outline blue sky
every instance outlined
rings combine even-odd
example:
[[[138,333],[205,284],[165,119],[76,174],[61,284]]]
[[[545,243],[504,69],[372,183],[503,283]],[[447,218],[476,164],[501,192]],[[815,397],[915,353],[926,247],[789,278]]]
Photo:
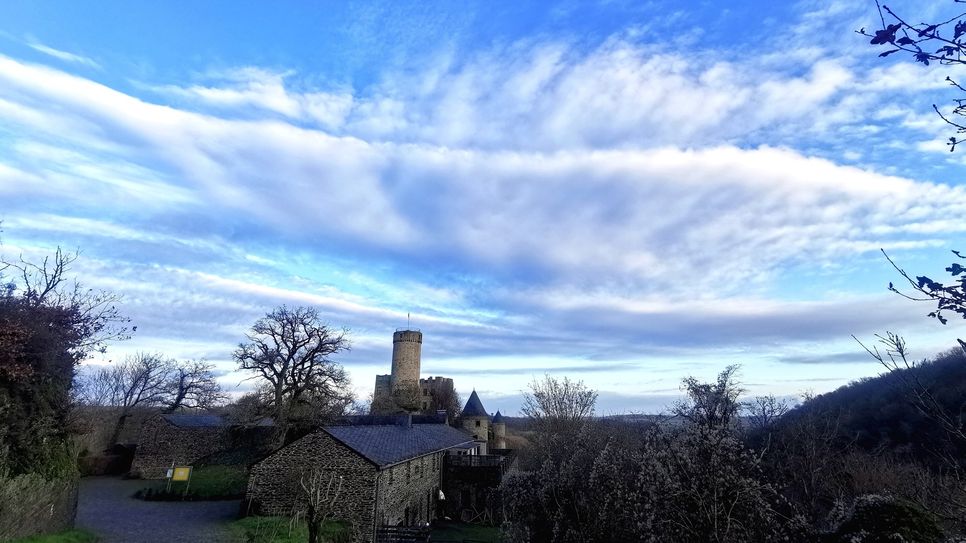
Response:
[[[852,30],[875,25],[874,3],[848,2],[604,2],[279,3],[13,2],[0,7],[0,214],[4,255],[40,255],[58,245],[82,249],[75,270],[85,285],[119,292],[139,331],[132,340],[111,347],[107,360],[144,350],[217,362],[226,388],[242,391],[229,354],[253,321],[278,304],[317,306],[331,324],[351,328],[355,347],[342,358],[362,398],[371,390],[374,374],[388,372],[392,330],[411,321],[425,332],[423,374],[452,376],[464,395],[476,387],[490,410],[517,411],[521,389],[546,372],[578,378],[600,391],[600,412],[656,411],[675,399],[683,376],[710,378],[728,364],[740,363],[749,394],[822,392],[879,371],[851,339],[889,330],[906,334],[916,354],[926,356],[952,345],[961,323],[944,327],[923,317],[929,308],[899,299],[884,288],[895,275],[878,251],[882,247],[911,272],[941,274],[954,249],[965,249],[966,188],[962,153],[948,153],[942,141],[950,134],[930,109],[954,98],[943,79],[956,69],[883,58]],[[943,1],[891,5],[926,19],[952,6]]]

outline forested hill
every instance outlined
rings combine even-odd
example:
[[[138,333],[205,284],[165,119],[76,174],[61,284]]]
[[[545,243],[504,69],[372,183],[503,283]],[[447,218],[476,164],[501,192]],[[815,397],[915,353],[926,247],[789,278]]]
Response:
[[[787,423],[813,416],[837,422],[838,436],[845,441],[852,442],[857,448],[871,452],[892,452],[903,456],[914,455],[923,461],[941,451],[962,455],[966,455],[962,444],[952,447],[948,434],[935,421],[917,409],[914,399],[914,377],[934,397],[947,414],[957,418],[961,429],[966,421],[966,354],[958,347],[921,363],[913,368],[887,372],[877,377],[861,379],[828,393],[810,399],[786,415]]]

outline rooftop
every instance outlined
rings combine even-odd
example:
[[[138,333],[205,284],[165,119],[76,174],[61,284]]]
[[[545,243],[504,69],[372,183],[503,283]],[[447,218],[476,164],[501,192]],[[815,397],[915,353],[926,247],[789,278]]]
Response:
[[[487,417],[489,416],[482,404],[475,390],[474,389],[461,413],[461,416],[478,416]]]
[[[364,457],[380,466],[386,466],[430,453],[474,442],[472,436],[447,425],[437,424],[422,424],[409,426],[392,425],[344,426],[324,426],[323,430]]]
[[[163,414],[162,418],[177,427],[189,428],[218,427],[226,426],[227,424],[223,417],[217,415],[201,414]]]

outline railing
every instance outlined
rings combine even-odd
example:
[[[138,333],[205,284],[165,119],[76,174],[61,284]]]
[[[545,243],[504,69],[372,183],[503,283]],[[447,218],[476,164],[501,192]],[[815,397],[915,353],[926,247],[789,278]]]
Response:
[[[489,455],[447,455],[446,460],[451,466],[470,467],[502,467],[505,461],[503,456]]]
[[[377,543],[421,543],[429,541],[430,531],[429,527],[399,526],[382,526],[377,528],[376,539]]]

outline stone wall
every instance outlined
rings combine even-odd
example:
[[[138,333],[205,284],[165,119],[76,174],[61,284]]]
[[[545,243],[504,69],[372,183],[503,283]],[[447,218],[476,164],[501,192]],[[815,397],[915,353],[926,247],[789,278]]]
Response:
[[[441,487],[441,477],[444,452],[437,452],[386,468],[379,473],[379,488],[377,508],[377,520],[383,525],[418,525],[430,522],[436,518],[436,508],[438,492]]]
[[[139,440],[131,470],[132,475],[148,478],[163,478],[172,464],[181,465],[189,465],[206,456],[226,448],[229,440],[227,427],[178,427],[159,416],[148,420],[142,425]]]
[[[59,532],[73,527],[77,504],[78,492],[78,483],[76,479],[46,479],[36,474],[26,474],[10,478],[0,477],[0,541],[8,541],[33,535]]]
[[[490,435],[490,422],[488,417],[482,416],[464,416],[460,418],[460,423],[463,430],[473,435],[475,439],[485,442],[489,441]],[[485,449],[482,454],[485,454]]]
[[[300,479],[316,470],[342,478],[340,491],[333,517],[348,522],[354,526],[354,532],[360,534],[358,541],[371,542],[374,537],[374,512],[376,500],[377,470],[375,466],[323,431],[318,431],[296,441],[261,461],[254,466],[250,475],[245,507],[247,513],[277,516],[291,516],[304,510],[305,502],[301,496]]]

